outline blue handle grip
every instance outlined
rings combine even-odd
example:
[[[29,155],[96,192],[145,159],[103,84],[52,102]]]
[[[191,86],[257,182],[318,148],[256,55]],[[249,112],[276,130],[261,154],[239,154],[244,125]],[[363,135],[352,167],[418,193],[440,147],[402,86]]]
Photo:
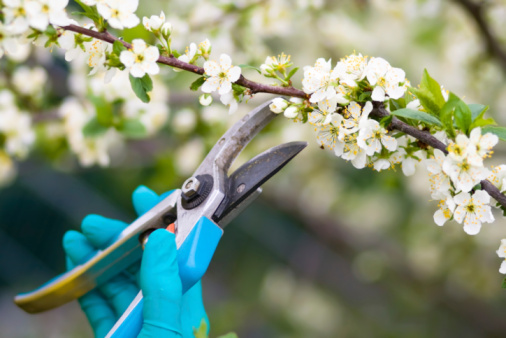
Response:
[[[182,244],[178,250],[178,257],[179,275],[181,279],[184,294],[187,291],[199,281],[205,273],[223,233],[223,230],[215,223],[206,217],[201,217],[186,239]],[[141,290],[128,308],[108,334],[106,338],[132,338],[137,337],[142,327],[143,319],[143,301]]]

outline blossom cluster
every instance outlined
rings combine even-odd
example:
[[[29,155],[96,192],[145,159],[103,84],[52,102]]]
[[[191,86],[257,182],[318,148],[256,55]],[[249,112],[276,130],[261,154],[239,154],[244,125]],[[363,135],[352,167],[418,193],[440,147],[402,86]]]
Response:
[[[35,139],[35,134],[32,128],[32,122],[31,117],[27,112],[19,110],[15,100],[15,95],[10,91],[6,89],[0,91],[0,180],[0,184],[5,184],[14,176],[15,172],[13,158],[20,159],[25,159]]]

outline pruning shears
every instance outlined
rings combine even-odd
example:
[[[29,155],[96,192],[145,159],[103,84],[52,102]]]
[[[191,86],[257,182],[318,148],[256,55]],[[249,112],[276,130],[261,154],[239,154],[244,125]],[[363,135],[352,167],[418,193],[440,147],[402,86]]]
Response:
[[[15,297],[15,303],[24,310],[30,313],[37,313],[57,307],[80,297],[113,277],[141,259],[142,255],[142,247],[151,232],[160,228],[165,228],[175,233],[178,252],[179,273],[183,288],[183,293],[190,289],[205,273],[223,233],[225,226],[233,219],[261,193],[261,185],[274,175],[307,146],[307,142],[291,142],[274,147],[258,155],[241,166],[229,176],[228,172],[231,165],[241,151],[276,115],[269,110],[269,101],[257,107],[232,126],[217,142],[190,178],[184,182],[182,188],[176,190],[124,229],[110,246],[99,252],[88,261],[55,278],[31,292],[20,294]],[[137,337],[142,325],[142,292],[141,290],[106,337]]]

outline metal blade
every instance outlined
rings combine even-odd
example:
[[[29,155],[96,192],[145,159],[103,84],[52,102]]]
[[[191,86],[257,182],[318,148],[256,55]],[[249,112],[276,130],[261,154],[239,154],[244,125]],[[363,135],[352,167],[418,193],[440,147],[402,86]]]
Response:
[[[307,146],[307,142],[290,142],[272,148],[258,155],[244,164],[239,168],[229,177],[226,196],[213,216],[213,220],[221,225],[220,221],[239,205],[243,201],[280,170],[294,157]]]

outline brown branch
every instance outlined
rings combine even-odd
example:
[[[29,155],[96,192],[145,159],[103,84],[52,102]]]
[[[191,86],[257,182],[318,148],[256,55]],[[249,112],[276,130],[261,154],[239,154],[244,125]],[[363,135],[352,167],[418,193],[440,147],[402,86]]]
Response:
[[[474,20],[486,44],[489,54],[495,57],[505,73],[506,73],[506,51],[502,48],[500,43],[497,38],[492,31],[483,15],[484,3],[482,2],[478,3],[470,0],[453,0],[462,6]]]
[[[257,93],[268,93],[307,99],[310,97],[301,90],[291,87],[272,86],[259,83],[249,80],[241,75],[239,79],[235,82],[244,87],[249,88],[252,94]],[[422,142],[442,151],[447,155],[446,145],[438,140],[428,132],[420,130],[405,123],[393,116],[391,126],[398,130],[414,137]],[[111,43],[119,40],[126,48],[131,49],[131,44],[119,39],[108,32],[98,32],[75,25],[68,25],[60,28],[93,37],[97,39]],[[204,68],[181,61],[172,56],[160,56],[157,62],[173,67],[201,75],[205,73]],[[482,188],[486,191],[504,207],[506,208],[506,196],[501,193],[493,184],[485,180],[481,182]],[[391,114],[384,108],[383,104],[375,104],[375,107],[371,115],[381,118]]]
[[[429,132],[420,130],[401,121],[395,117],[393,117],[391,126],[396,129],[416,138],[424,143],[442,151],[446,154],[448,154],[447,147],[444,143],[440,141],[431,134]],[[493,185],[489,180],[481,180],[481,188],[486,191],[504,207],[506,208],[506,196],[500,192],[498,188]],[[371,115],[381,118],[391,115],[383,106],[381,103],[376,105]]]
[[[292,87],[273,86],[262,84],[249,80],[241,75],[239,79],[236,83],[249,89],[252,94],[257,93],[268,93],[280,95],[307,99],[308,95],[302,91]],[[60,28],[89,36],[106,42],[113,43],[116,41],[120,41],[126,48],[130,49],[133,47],[128,43],[115,37],[108,32],[99,32],[75,25],[68,25]],[[190,72],[201,75],[205,73],[204,68],[184,62],[172,56],[160,56],[157,62],[163,64]]]

